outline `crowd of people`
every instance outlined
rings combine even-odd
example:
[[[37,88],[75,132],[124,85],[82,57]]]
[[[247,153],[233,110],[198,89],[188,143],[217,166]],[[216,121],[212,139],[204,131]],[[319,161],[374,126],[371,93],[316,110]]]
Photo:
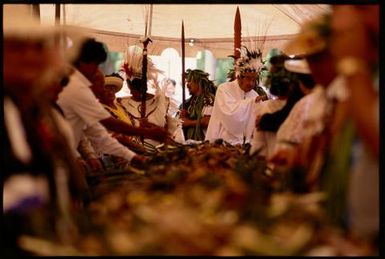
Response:
[[[49,30],[41,26],[36,26],[39,33],[26,37],[28,26],[22,30],[14,30],[12,22],[5,23],[3,46],[4,118],[3,151],[4,213],[9,224],[6,233],[16,233],[25,211],[31,207],[52,210],[51,217],[59,215],[70,226],[72,221],[65,215],[65,207],[80,206],[87,202],[87,184],[84,177],[91,172],[128,167],[144,168],[150,151],[160,144],[223,141],[231,145],[249,145],[249,155],[258,155],[268,164],[266,174],[293,174],[302,183],[295,192],[324,191],[330,198],[323,204],[332,223],[345,231],[352,241],[364,241],[374,247],[379,248],[379,23],[379,5],[335,5],[331,12],[304,23],[299,34],[287,43],[276,55],[264,60],[260,49],[252,50],[244,47],[240,50],[240,57],[234,61],[234,78],[217,86],[209,78],[209,74],[199,69],[189,69],[185,72],[187,88],[192,96],[178,108],[158,78],[161,73],[147,56],[147,71],[143,71],[143,53],[127,53],[120,70],[107,75],[99,67],[107,59],[107,51],[102,42],[86,37],[72,47],[76,54],[67,57],[57,39],[63,32],[72,34],[62,28]],[[270,63],[268,84],[261,87],[260,73]],[[115,94],[122,88],[125,81],[128,85],[131,96],[116,98]],[[41,224],[41,232],[56,227],[43,227],[51,221],[35,222],[28,217],[30,225]],[[13,193],[18,191],[30,199],[15,199]],[[11,247],[17,245],[12,234],[8,242]],[[65,241],[70,227],[66,227],[61,236]],[[142,74],[146,73],[147,85],[143,87]],[[155,88],[155,94],[147,92],[147,86]],[[57,188],[61,181],[67,189]],[[72,199],[79,202],[67,202]]]

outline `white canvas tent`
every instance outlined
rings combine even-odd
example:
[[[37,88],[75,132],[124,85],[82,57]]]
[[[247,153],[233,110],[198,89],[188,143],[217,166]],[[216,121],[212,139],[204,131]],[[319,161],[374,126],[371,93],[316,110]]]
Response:
[[[60,6],[60,23],[86,28],[90,35],[101,41],[105,42],[111,51],[125,51],[128,45],[141,45],[140,41],[144,36],[146,31],[153,41],[148,47],[150,55],[160,55],[165,48],[175,48],[180,54],[181,48],[181,25],[183,19],[185,31],[185,42],[194,41],[193,47],[186,43],[186,57],[195,57],[198,51],[205,49],[211,51],[216,58],[223,57],[233,54],[234,20],[236,10],[239,6],[242,28],[242,44],[249,46],[260,46],[264,42],[263,49],[264,53],[271,48],[281,48],[294,34],[298,33],[301,23],[329,10],[329,5],[315,4],[239,4],[143,4],[39,4],[41,24],[53,24],[55,20],[55,8]],[[16,6],[12,4],[13,8],[7,5],[4,6],[4,12],[13,12]]]

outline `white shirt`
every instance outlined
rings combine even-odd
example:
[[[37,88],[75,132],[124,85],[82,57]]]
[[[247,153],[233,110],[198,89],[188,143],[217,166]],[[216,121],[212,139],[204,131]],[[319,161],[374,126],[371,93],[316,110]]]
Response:
[[[233,145],[238,144],[243,144],[244,138],[246,143],[250,143],[255,123],[255,98],[259,95],[253,90],[245,92],[239,87],[237,79],[231,82],[226,82],[218,86],[211,116],[208,126],[205,140],[212,142],[220,138],[228,142]]]
[[[82,74],[77,70],[76,70],[71,76],[68,84],[59,95],[57,103],[63,111],[66,119],[68,120],[74,132],[74,139],[75,149],[76,149],[80,141],[84,129],[98,122],[111,116],[98,101],[90,88],[91,82]]]
[[[281,125],[277,132],[276,137],[275,152],[281,148],[286,148],[285,144],[282,143],[285,141],[291,141],[297,143],[302,143],[304,139],[322,131],[324,124],[320,117],[322,113],[317,113],[318,116],[315,116],[313,109],[315,104],[320,105],[322,99],[322,110],[324,110],[325,90],[323,86],[317,85],[310,93],[300,99],[293,107],[288,116],[285,120]]]
[[[124,158],[130,161],[136,154],[123,145],[115,138],[110,135],[107,130],[103,125],[99,123],[95,123],[84,130],[84,134],[91,143],[96,153],[100,155],[105,154],[109,154],[119,156]]]
[[[5,130],[7,130],[11,147],[14,154],[16,158],[17,158],[24,163],[29,163],[32,158],[32,152],[28,143],[26,133],[23,124],[19,109],[13,101],[9,97],[5,96],[4,99],[4,104],[3,106],[4,110],[4,114]]]
[[[91,82],[82,74],[77,70],[71,75],[69,83],[60,94],[57,102],[63,111],[66,118],[72,127],[74,134],[74,148],[76,149],[80,142],[83,132],[91,142],[94,148],[98,153],[109,154],[120,156],[130,161],[134,155],[136,154],[121,144],[109,134],[105,127],[98,123],[102,120],[110,117],[111,116],[98,101],[90,88]]]
[[[73,147],[75,146],[74,141],[73,131],[71,126],[69,123],[63,116],[60,112],[53,108],[52,109],[52,113],[55,118],[56,122],[58,125],[58,129],[61,132],[68,142],[68,144],[74,157],[79,157],[80,155],[78,151]]]
[[[158,126],[163,127],[168,123],[167,129],[176,142],[184,143],[184,137],[180,122],[178,118],[172,118],[168,113],[168,102],[164,94],[157,90],[153,98],[146,100],[146,117],[148,121]],[[139,127],[140,125],[141,111],[140,109],[141,105],[141,101],[136,101],[130,97],[122,97],[120,102],[127,112],[132,121],[134,126]],[[160,144],[160,142],[150,139],[145,139],[145,141],[155,146]]]
[[[252,154],[258,150],[260,150],[259,155],[269,157],[272,152],[273,152],[275,143],[276,136],[276,132],[257,130],[257,128],[254,128],[253,137],[251,144],[250,154]],[[261,116],[267,113],[273,113],[281,109],[286,104],[286,100],[280,99],[270,99],[262,102],[256,103],[256,117]]]

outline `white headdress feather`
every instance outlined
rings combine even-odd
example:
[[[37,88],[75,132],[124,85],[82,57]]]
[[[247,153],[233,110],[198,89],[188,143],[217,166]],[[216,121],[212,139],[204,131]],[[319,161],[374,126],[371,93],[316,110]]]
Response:
[[[134,78],[141,78],[142,76],[142,59],[143,61],[142,49],[138,47],[134,47],[136,48],[130,48],[126,51],[125,56],[124,62],[120,71],[121,71],[125,79],[131,80]],[[158,74],[163,74],[164,72],[156,68],[150,57],[147,56],[147,80],[153,80],[155,83],[157,80]]]
[[[262,54],[261,50],[253,51],[249,51],[246,46],[242,46],[242,48],[237,50],[241,51],[240,52],[240,57],[236,60],[235,67],[235,71],[236,73],[249,72],[255,72],[259,73],[259,72],[263,65]]]

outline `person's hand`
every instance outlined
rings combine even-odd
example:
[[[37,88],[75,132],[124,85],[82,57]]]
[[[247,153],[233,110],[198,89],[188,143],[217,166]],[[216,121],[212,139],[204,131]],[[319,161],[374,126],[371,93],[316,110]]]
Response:
[[[297,162],[298,157],[297,150],[296,148],[292,147],[284,148],[280,149],[267,159],[267,162],[270,163],[275,164],[273,165],[281,167],[286,168],[292,168]]]
[[[133,140],[132,136],[130,136],[122,134],[118,134],[114,136],[119,142],[130,149],[136,153],[143,153],[146,151],[144,147],[138,143]]]
[[[155,140],[160,142],[164,142],[168,139],[171,138],[171,134],[164,128],[158,126],[154,126],[150,128],[143,128],[143,134],[144,138],[147,138]]]
[[[257,117],[256,115],[255,126],[258,131],[259,130],[259,126],[262,115],[258,115]]]
[[[149,122],[147,118],[142,118],[140,119],[139,120],[139,124],[141,128],[151,128],[155,126],[156,127],[158,126],[154,124],[150,122]]]
[[[76,162],[78,166],[79,169],[84,172],[87,172],[87,162],[83,159],[81,157],[77,157],[79,158],[76,158]]]
[[[182,126],[184,127],[188,127],[195,126],[196,122],[195,120],[191,120],[186,117],[182,119]]]
[[[128,148],[132,150],[136,153],[145,153],[146,151],[146,150],[142,145],[130,140],[127,141],[123,144],[128,147]]]
[[[140,122],[140,126],[142,130],[143,137],[146,138],[152,139],[160,142],[164,142],[168,139],[171,138],[171,134],[164,128],[156,125],[155,124],[150,122],[146,119],[141,119]]]
[[[83,159],[82,157],[78,157],[76,160],[77,165],[79,170],[84,174],[86,174],[90,172],[91,171],[103,170],[103,166],[99,160],[95,158],[96,159],[90,158],[92,159]]]
[[[148,161],[149,161],[149,158],[144,156],[139,155],[135,155],[130,162],[130,165],[136,168],[143,169]]]
[[[263,101],[264,97],[263,99],[263,96],[257,96],[255,99],[255,103],[257,103]]]
[[[128,163],[129,164],[128,160],[122,157],[116,156],[111,156],[111,159],[113,163],[115,168],[123,168],[127,167]]]
[[[101,162],[98,158],[94,157],[96,158],[91,157],[92,158],[88,158],[86,161],[89,167],[90,167],[92,171],[99,171],[103,169],[103,166]]]
[[[188,113],[186,109],[182,109],[181,108],[179,117],[182,119],[184,119],[188,117]]]
[[[184,127],[191,127],[196,125],[197,121],[193,120],[190,120],[188,116],[189,116],[187,111],[186,109],[182,109],[181,108],[179,117],[181,120],[183,128]]]

